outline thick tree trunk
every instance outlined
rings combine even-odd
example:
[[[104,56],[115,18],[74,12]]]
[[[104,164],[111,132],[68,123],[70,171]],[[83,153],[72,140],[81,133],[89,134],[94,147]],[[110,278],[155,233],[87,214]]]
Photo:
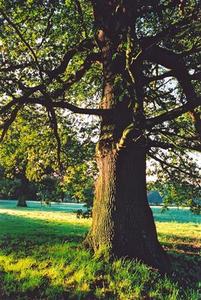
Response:
[[[118,151],[114,150],[103,152],[99,149],[97,158],[100,172],[96,187],[96,193],[93,210],[93,215],[92,228],[86,240],[95,251],[99,249],[107,247],[114,257],[121,257],[136,258],[155,268],[159,269],[162,272],[167,272],[169,268],[168,260],[164,251],[158,241],[152,213],[147,200],[146,185],[146,159],[145,148],[140,144],[137,145],[133,143]]]
[[[168,260],[164,251],[158,241],[152,213],[147,201],[146,186],[146,142],[143,128],[144,116],[144,98],[142,64],[141,59],[134,59],[134,48],[137,42],[134,23],[137,8],[134,1],[114,1],[97,0],[93,2],[94,16],[98,30],[96,39],[101,53],[104,80],[102,100],[99,107],[106,109],[113,109],[113,114],[102,119],[100,140],[97,149],[97,161],[99,169],[99,177],[96,184],[96,192],[93,210],[93,216],[92,227],[86,241],[95,251],[107,247],[113,256],[120,257],[137,258],[163,272],[168,271]],[[127,47],[125,54],[125,60],[122,65],[118,66],[114,59],[125,43]]]

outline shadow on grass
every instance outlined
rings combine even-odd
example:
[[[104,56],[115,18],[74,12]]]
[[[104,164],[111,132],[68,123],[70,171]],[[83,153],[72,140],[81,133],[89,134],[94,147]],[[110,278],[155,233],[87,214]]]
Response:
[[[0,299],[6,300],[19,299],[38,299],[60,299],[79,299],[79,294],[82,295],[82,299],[96,299],[90,297],[90,293],[83,290],[76,289],[74,292],[73,287],[68,288],[64,288],[65,274],[75,273],[83,262],[89,262],[91,254],[81,248],[81,242],[88,231],[88,227],[81,224],[77,224],[62,222],[57,222],[31,218],[32,217],[17,216],[4,213],[0,217]],[[68,270],[70,268],[73,270]]]
[[[30,218],[32,217],[16,216],[5,213],[1,215],[0,224],[1,228],[0,237],[0,299],[7,300],[18,299],[22,300],[25,299],[52,299],[56,300],[79,299],[101,299],[95,296],[94,291],[97,287],[97,269],[99,272],[99,281],[104,286],[104,277],[108,267],[105,262],[94,261],[92,255],[88,252],[80,247],[80,244],[89,227],[82,224],[74,224],[63,222],[56,222]],[[182,243],[178,244],[171,248],[172,243],[165,242],[164,245],[168,250],[172,261],[173,269],[171,280],[178,281],[182,288],[196,288],[196,283],[201,276],[199,268],[200,259],[197,255],[181,253]],[[103,299],[117,299],[115,292],[109,295],[106,291]],[[166,236],[167,239],[172,238],[176,240],[179,237]],[[150,280],[150,288],[153,283]]]
[[[161,243],[167,252],[170,258],[172,269],[172,276],[179,284],[183,288],[189,288],[187,287],[194,288],[201,280],[201,256],[199,255],[200,247],[199,248],[200,242],[199,238],[181,237],[174,235],[162,234],[158,234],[162,241]]]
[[[6,213],[0,214],[0,224],[1,228],[0,237],[1,239],[4,235],[9,236],[13,238],[18,237],[22,237],[29,240],[33,237],[37,237],[37,243],[44,242],[51,240],[55,238],[69,238],[74,241],[79,241],[87,232],[89,227],[81,223],[69,223],[71,222],[68,218],[68,214],[66,214],[66,221],[55,221],[38,219],[29,217],[12,215]]]
[[[169,251],[169,255],[171,260],[172,266],[172,271],[173,269],[172,275],[182,288],[186,288],[191,287],[191,288],[195,287],[197,283],[201,282],[201,267],[200,269],[201,263],[201,257],[197,255],[191,254],[182,253],[177,250],[171,251],[173,250]]]
[[[198,245],[200,245],[200,239],[198,238],[193,237],[189,236],[181,236],[172,234],[162,233],[159,232],[158,235],[160,241],[165,245],[167,245],[172,248],[173,247],[180,244],[185,246],[185,244],[190,246],[188,247],[194,249],[194,247],[198,250]]]

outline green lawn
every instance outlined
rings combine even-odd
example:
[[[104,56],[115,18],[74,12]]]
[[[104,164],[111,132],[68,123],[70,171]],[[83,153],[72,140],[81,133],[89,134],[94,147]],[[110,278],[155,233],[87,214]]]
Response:
[[[144,265],[134,261],[118,260],[109,263],[107,253],[101,252],[95,256],[81,247],[81,243],[90,226],[91,220],[77,219],[73,213],[42,209],[27,208],[23,209],[5,206],[0,208],[0,300],[19,299],[52,299],[56,300],[69,299],[118,299],[122,300],[141,299],[183,299],[190,300],[201,299],[199,292],[201,276],[201,260],[199,253],[201,242],[201,225],[199,216],[194,216],[187,210],[170,210],[162,214],[158,208],[153,208],[160,240],[169,253],[172,264],[172,274],[164,278]]]

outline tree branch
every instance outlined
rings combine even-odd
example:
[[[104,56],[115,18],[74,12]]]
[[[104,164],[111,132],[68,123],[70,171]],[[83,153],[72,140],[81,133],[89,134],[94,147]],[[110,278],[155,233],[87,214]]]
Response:
[[[168,166],[166,167],[172,168],[178,171],[191,177],[198,178],[198,176],[197,176],[192,173],[190,173],[184,170],[177,166],[175,166],[171,164],[166,161],[164,161],[156,156],[149,152],[149,154],[148,155],[153,159],[159,162],[163,168],[163,165]]]
[[[75,4],[79,15],[80,17],[81,24],[84,30],[86,38],[88,36],[87,29],[85,24],[84,19],[82,8],[79,0],[75,0]]]
[[[147,118],[145,127],[149,129],[158,124],[160,124],[166,121],[170,121],[195,108],[201,105],[201,97],[193,99],[195,101],[189,102],[188,102],[185,104],[167,112],[153,118],[148,119]]]
[[[56,98],[60,96],[75,83],[78,82],[87,71],[90,67],[93,62],[99,60],[100,58],[100,54],[98,53],[90,53],[86,58],[84,62],[78,71],[71,75],[69,77],[63,84],[62,88],[59,88],[55,90],[55,91],[51,93],[51,98]],[[56,77],[64,72],[66,67],[67,67],[68,62],[64,58],[64,60],[59,67],[52,71],[47,72],[50,78],[47,82],[43,82],[43,84],[40,84],[36,86],[30,87],[25,86],[21,83],[19,83],[19,86],[22,90],[30,95],[37,91],[44,91],[46,85],[50,84],[54,78],[55,79],[57,78]]]
[[[164,149],[169,149],[174,147],[174,145],[170,143],[165,143],[167,142],[160,141],[149,139],[148,140],[148,149],[153,148],[151,147],[158,148],[158,147]]]
[[[6,67],[7,66],[3,66],[0,68],[0,72],[8,72],[18,70],[23,69],[27,67],[33,66],[33,62],[30,62],[28,63],[15,64],[17,65],[14,64]],[[8,64],[3,64],[6,65]]]
[[[66,52],[63,58],[63,59],[58,67],[50,71],[46,71],[46,72],[51,80],[56,78],[59,75],[63,73],[66,69],[68,65],[68,64],[75,54],[79,52],[83,52],[84,51],[93,49],[93,48],[95,45],[94,41],[91,39],[86,39],[82,41],[81,42],[77,47],[74,47]],[[98,60],[98,55],[97,58]]]
[[[182,19],[179,21],[172,24],[170,24],[168,28],[166,28],[154,36],[148,37],[143,37],[140,39],[140,43],[144,53],[145,53],[154,46],[167,36],[171,36],[175,35],[179,32],[181,32],[182,28],[182,26],[184,30],[192,21],[197,20],[199,16],[197,11],[193,11],[195,12],[193,13],[187,17]]]
[[[144,77],[144,84],[147,84],[151,82],[161,80],[165,78],[171,77],[175,77],[173,76],[175,75],[173,71],[172,70],[167,72],[166,72],[157,76],[148,77]]]
[[[21,40],[31,53],[36,64],[39,72],[39,74],[43,82],[43,76],[41,68],[39,64],[38,59],[34,51],[27,41],[25,39],[20,31],[16,25],[6,14],[2,9],[0,9],[0,13],[1,13],[8,23],[15,31]]]
[[[57,156],[59,168],[60,172],[62,172],[61,154],[61,142],[59,134],[58,129],[57,117],[54,109],[52,105],[51,106],[52,102],[50,102],[46,107],[48,114],[49,119],[51,128],[53,129],[53,131],[57,144]]]
[[[74,113],[83,114],[100,116],[104,117],[108,117],[111,116],[112,113],[114,113],[114,109],[98,109],[82,108],[72,104],[68,102],[63,100],[59,101],[51,101],[49,104],[49,99],[48,99],[44,97],[41,97],[37,98],[21,98],[21,102],[22,100],[24,104],[39,104],[45,107],[46,107],[51,104],[52,107],[57,108],[67,109]]]
[[[146,58],[167,68],[173,71],[185,94],[188,102],[185,104],[179,107],[161,115],[157,117],[148,120],[148,124],[150,120],[151,121],[150,125],[153,126],[162,122],[166,121],[171,120],[179,116],[188,111],[190,111],[197,107],[201,105],[201,98],[197,96],[194,90],[193,86],[191,82],[191,78],[183,61],[179,55],[167,49],[162,48],[157,46],[152,46],[146,54]]]
[[[91,66],[92,62],[96,61],[99,57],[99,54],[97,53],[92,53],[88,55],[83,64],[78,71],[71,75],[65,83],[64,81],[62,88],[59,88],[54,91],[51,95],[52,98],[57,98],[63,94],[64,92],[65,91],[69,89],[73,84],[79,81],[88,70]]]
[[[180,55],[173,52],[173,51],[157,46],[154,46],[149,49],[146,54],[146,58],[167,68],[173,71],[175,76],[179,82],[183,89],[188,101],[192,101],[191,98],[195,98],[196,94],[193,87],[191,83],[191,77],[188,72],[186,67]]]
[[[148,142],[148,148],[152,148],[152,147],[156,148],[169,149],[174,149],[175,147],[187,149],[199,152],[201,152],[201,144],[197,145],[190,145],[187,143],[185,143],[177,142],[176,146],[175,143],[169,143],[161,141],[160,141],[149,139]]]
[[[43,44],[48,33],[52,26],[51,19],[54,13],[55,9],[53,8],[52,7],[49,15],[47,19],[47,25],[43,35],[42,39],[40,43],[37,47],[40,48]]]
[[[197,112],[194,110],[193,109],[190,113],[191,116],[194,123],[194,124],[196,131],[199,135],[201,141],[201,113]]]
[[[9,117],[0,127],[3,130],[0,137],[0,142],[2,142],[9,128],[15,120],[19,111],[21,108],[23,104],[18,104],[12,111],[10,115],[10,119]]]
[[[7,112],[15,105],[19,102],[18,99],[14,99],[12,100],[8,103],[7,104],[0,108],[0,115],[6,113]]]
[[[198,73],[195,73],[191,75],[190,76],[191,80],[197,80],[201,81],[201,72],[196,72]]]
[[[24,97],[24,96],[17,99],[14,99],[0,109],[0,114],[6,113],[6,112],[18,103],[22,106],[24,104],[38,104],[43,106],[47,108],[48,107],[58,108],[67,109],[74,113],[92,115],[100,116],[105,117],[109,117],[114,113],[114,109],[98,109],[82,108],[72,104],[62,99],[63,100],[57,101],[52,101],[49,95],[45,96],[47,97],[43,96],[36,98],[32,97]]]

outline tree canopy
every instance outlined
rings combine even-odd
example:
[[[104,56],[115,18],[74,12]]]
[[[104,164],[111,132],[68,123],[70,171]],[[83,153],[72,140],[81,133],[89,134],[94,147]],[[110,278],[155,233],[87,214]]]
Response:
[[[59,108],[70,110],[76,113],[103,116],[108,114],[111,110],[96,108],[101,95],[101,81],[103,77],[102,61],[96,36],[97,32],[101,33],[101,20],[97,20],[93,13],[93,6],[100,6],[100,10],[110,5],[105,2],[101,4],[97,1],[42,1],[1,1],[1,41],[1,69],[1,115],[3,136],[9,126],[15,119],[20,110],[26,105],[40,104],[46,108],[55,133],[57,136],[57,112]],[[166,153],[175,151],[175,156],[187,150],[200,151],[200,114],[199,110],[200,102],[200,21],[199,1],[188,1],[184,3],[179,1],[143,1],[134,3],[131,21],[136,28],[131,28],[134,32],[122,33],[122,38],[118,37],[118,29],[115,38],[118,45],[114,45],[115,50],[112,59],[116,74],[116,94],[121,95],[119,102],[124,98],[124,94],[137,93],[133,87],[139,85],[144,94],[143,131],[147,138],[147,143],[150,149],[149,155],[164,166],[168,166],[168,160],[161,161],[161,155],[156,152],[158,148],[167,149]],[[114,11],[114,20],[107,20],[109,26],[120,14],[124,19],[124,12],[119,1],[112,1],[111,5]],[[139,84],[133,74],[140,63],[142,67]],[[137,109],[137,103],[132,103],[135,107],[134,114]],[[103,16],[107,19],[107,13]],[[126,24],[126,20],[120,21]]]

